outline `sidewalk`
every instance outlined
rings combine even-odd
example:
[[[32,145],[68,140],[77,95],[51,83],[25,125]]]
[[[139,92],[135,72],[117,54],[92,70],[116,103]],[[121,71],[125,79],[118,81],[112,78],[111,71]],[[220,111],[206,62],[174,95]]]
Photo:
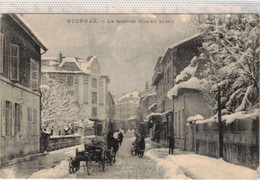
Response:
[[[28,178],[30,177],[37,172],[52,168],[58,165],[63,161],[67,161],[68,160],[70,156],[75,156],[75,150],[76,148],[83,149],[85,145],[76,145],[78,146],[73,146],[71,147],[58,150],[49,152],[44,156],[36,156],[32,158],[28,157],[25,158],[30,158],[26,161],[22,162],[17,161],[17,163],[1,168],[0,169],[0,178]]]
[[[226,162],[222,159],[217,159],[188,152],[183,151],[176,149],[174,151],[174,155],[168,155],[168,148],[152,148],[153,142],[147,140],[147,150],[145,153],[145,157],[149,158],[157,162],[157,167],[163,169],[165,173],[165,178],[169,178],[174,179],[178,178],[185,179],[258,179],[260,174],[255,170],[251,169],[241,166],[236,165]]]

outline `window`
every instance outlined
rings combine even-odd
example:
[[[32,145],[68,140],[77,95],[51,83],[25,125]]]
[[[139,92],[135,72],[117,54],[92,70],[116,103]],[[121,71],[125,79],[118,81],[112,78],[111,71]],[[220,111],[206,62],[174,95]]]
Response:
[[[92,86],[93,88],[97,88],[97,80],[98,79],[94,78],[92,80]]]
[[[12,127],[12,103],[10,101],[6,101],[5,104],[5,123],[6,121],[5,126],[6,124],[5,129],[6,130],[5,133],[6,136],[10,136],[11,135]]]
[[[67,76],[67,86],[69,87],[73,87],[73,76]]]
[[[0,33],[0,73],[3,73],[4,71],[4,34]]]
[[[16,103],[15,104],[15,134],[18,134],[20,132],[20,128],[22,117],[22,112],[21,105]]]
[[[97,108],[96,107],[92,107],[92,115],[93,117],[97,117]]]
[[[88,102],[88,77],[83,77],[83,103],[87,104]]]
[[[92,92],[92,104],[97,104],[97,93],[96,92]]]
[[[10,79],[12,80],[19,81],[19,46],[14,44],[11,44],[10,47]]]
[[[31,88],[33,90],[37,90],[39,89],[38,86],[39,77],[38,62],[33,59],[30,59],[30,72]]]
[[[178,116],[178,112],[175,112],[175,116],[176,126],[176,136],[179,137],[179,123]]]
[[[101,79],[99,82],[99,104],[103,105],[104,97],[104,87],[103,82]]]

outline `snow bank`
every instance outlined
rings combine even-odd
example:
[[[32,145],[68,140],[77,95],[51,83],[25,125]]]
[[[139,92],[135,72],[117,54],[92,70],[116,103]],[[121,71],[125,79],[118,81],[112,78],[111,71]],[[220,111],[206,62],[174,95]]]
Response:
[[[226,124],[229,124],[236,120],[241,120],[254,119],[258,117],[259,117],[260,110],[259,108],[255,108],[257,109],[254,109],[252,113],[248,113],[245,111],[241,111],[237,112],[227,115],[222,116],[222,121],[225,121]],[[218,122],[217,114],[213,116],[208,119],[204,120],[200,120],[196,121],[196,124],[203,124],[213,122]]]
[[[13,168],[8,168],[0,169],[0,179],[3,178],[8,178],[8,179],[12,178],[12,179],[16,178],[14,168],[12,167]]]
[[[188,81],[185,81],[175,85],[170,91],[168,91],[167,95],[171,100],[172,98],[172,96],[177,96],[178,94],[179,89],[187,88],[188,89],[195,89],[199,90],[201,87],[201,80],[200,80],[195,77],[190,78]]]
[[[180,166],[183,170],[193,178],[198,179],[257,179],[258,175],[257,171],[241,166],[236,165],[226,162],[222,159],[217,159],[199,155],[195,154],[181,154],[183,155],[179,155],[169,156],[165,159],[168,160],[173,164]]]
[[[53,168],[41,170],[42,171],[38,171],[30,176],[30,180],[32,178],[45,178],[43,179],[50,178],[64,178],[68,176],[69,174],[69,161],[67,160],[62,161],[59,165],[58,165]]]
[[[159,158],[158,154],[162,152],[160,149],[151,149],[145,153],[145,157],[157,162],[157,167],[163,169],[165,173],[165,178],[175,179],[179,178],[184,179],[239,179],[257,179],[258,175],[257,171],[241,166],[236,165],[226,162],[222,159],[217,159],[205,156],[194,154],[188,154],[168,155],[164,158]],[[163,153],[167,154],[167,151]]]

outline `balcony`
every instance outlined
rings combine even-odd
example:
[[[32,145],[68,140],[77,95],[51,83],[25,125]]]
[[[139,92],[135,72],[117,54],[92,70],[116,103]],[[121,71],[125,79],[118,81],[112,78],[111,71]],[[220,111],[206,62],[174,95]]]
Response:
[[[163,76],[164,75],[160,72],[155,72],[152,79],[152,85],[155,86],[156,86]]]

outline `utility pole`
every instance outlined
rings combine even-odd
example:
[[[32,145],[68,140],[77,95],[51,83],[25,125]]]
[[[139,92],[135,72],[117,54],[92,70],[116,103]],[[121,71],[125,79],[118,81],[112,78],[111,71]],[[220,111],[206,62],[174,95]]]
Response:
[[[221,90],[219,85],[218,87],[218,126],[219,142],[219,157],[222,158],[223,156],[223,129],[221,117]]]

